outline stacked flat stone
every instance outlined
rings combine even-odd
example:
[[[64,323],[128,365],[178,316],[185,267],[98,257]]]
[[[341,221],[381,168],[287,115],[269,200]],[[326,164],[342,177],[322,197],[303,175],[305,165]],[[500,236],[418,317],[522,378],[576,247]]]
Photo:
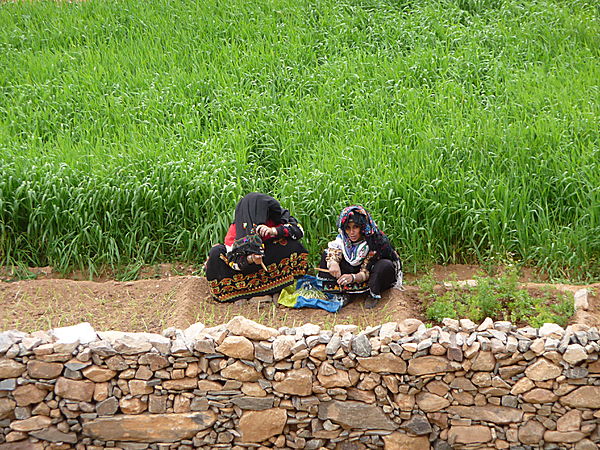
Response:
[[[578,324],[563,328],[549,323],[538,329],[487,319],[478,325],[469,320],[444,319],[442,327],[427,328],[422,322],[412,319],[370,327],[360,332],[355,325],[338,325],[328,331],[310,323],[296,328],[269,328],[239,316],[224,325],[208,328],[198,323],[185,330],[167,329],[162,335],[146,333],[97,332],[87,324],[28,334],[16,331],[0,332],[0,447],[7,448],[59,448],[98,449],[107,447],[128,449],[209,448],[408,448],[412,449],[487,448],[511,449],[554,448],[597,449],[600,442],[600,335],[596,328]]]

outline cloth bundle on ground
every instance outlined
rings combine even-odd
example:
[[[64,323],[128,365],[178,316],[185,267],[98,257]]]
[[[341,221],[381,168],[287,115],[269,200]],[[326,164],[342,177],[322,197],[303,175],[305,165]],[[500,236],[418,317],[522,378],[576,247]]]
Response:
[[[344,305],[344,297],[333,294],[324,292],[321,280],[313,276],[305,275],[297,280],[296,284],[283,289],[279,297],[278,303],[286,307],[299,308],[320,308],[335,313]]]

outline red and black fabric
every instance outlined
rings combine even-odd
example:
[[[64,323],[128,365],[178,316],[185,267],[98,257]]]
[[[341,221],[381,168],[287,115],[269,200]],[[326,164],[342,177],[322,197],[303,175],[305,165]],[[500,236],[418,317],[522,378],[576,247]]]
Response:
[[[318,278],[322,281],[325,292],[335,294],[356,294],[369,293],[373,296],[380,296],[382,292],[393,287],[396,281],[396,271],[394,262],[388,259],[380,259],[371,266],[370,276],[368,280],[364,282],[357,282],[342,286],[339,285],[336,278],[326,272],[320,272]],[[344,260],[339,263],[341,274],[358,274],[361,268],[360,266],[353,266]],[[327,253],[323,251],[319,268],[327,269],[326,257]]]
[[[265,242],[263,260],[267,271],[255,264],[247,264],[244,272],[235,270],[227,262],[226,249],[223,244],[218,244],[211,249],[206,268],[206,276],[208,280],[211,293],[214,299],[220,302],[227,302],[265,295],[271,295],[279,292],[286,287],[294,283],[296,278],[306,274],[308,267],[308,253],[301,243],[293,240],[281,239]]]

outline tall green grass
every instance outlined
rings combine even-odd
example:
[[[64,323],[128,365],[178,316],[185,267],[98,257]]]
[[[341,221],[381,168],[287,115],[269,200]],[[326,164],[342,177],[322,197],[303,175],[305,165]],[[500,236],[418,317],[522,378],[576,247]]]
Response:
[[[315,255],[332,236],[338,211],[348,203],[363,203],[395,243],[409,270],[431,263],[476,262],[511,259],[542,268],[554,277],[600,278],[600,26],[598,5],[583,1],[465,0],[227,1],[156,0],[152,2],[91,0],[83,3],[28,2],[0,3],[0,264],[53,265],[60,269],[176,260],[202,262],[211,244],[222,240],[237,200],[247,191],[263,191],[278,197],[305,225],[307,246]]]

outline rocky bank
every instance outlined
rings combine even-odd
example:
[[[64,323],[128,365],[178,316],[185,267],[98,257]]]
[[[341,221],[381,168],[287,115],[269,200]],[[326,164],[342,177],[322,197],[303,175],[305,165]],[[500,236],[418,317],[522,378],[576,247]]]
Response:
[[[98,449],[108,447],[128,449],[207,448],[369,448],[406,449],[495,448],[502,449],[557,448],[596,449],[600,441],[600,334],[596,328],[575,324],[564,329],[551,323],[538,328],[517,328],[509,322],[444,320],[444,326],[429,328],[415,318],[374,326],[360,332],[355,325],[339,325],[328,331],[310,323],[296,328],[269,328],[239,316],[227,323],[209,329],[198,323],[184,330],[169,328],[161,334],[97,332],[88,324],[29,334],[16,331],[0,332],[0,449],[49,448]]]

